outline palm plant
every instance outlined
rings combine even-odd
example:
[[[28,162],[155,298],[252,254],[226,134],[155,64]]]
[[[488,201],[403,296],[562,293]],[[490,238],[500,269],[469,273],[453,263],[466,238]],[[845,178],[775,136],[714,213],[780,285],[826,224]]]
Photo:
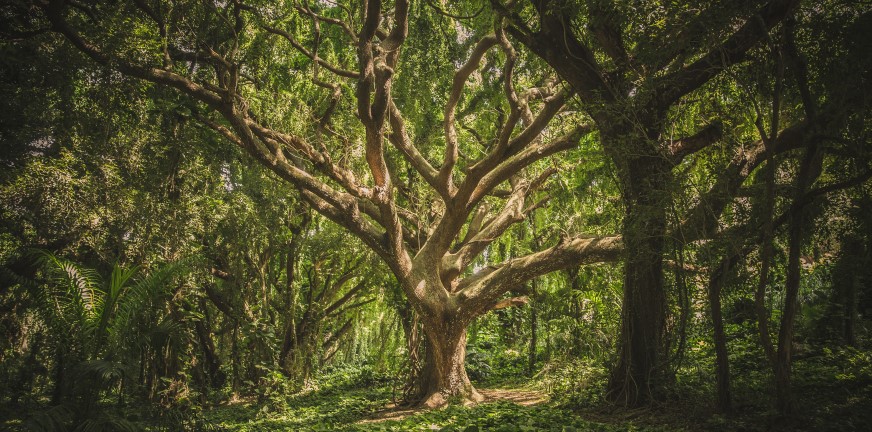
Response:
[[[166,265],[147,275],[138,277],[139,267],[126,268],[116,263],[108,277],[102,277],[97,271],[46,251],[39,251],[36,256],[44,270],[45,283],[31,285],[31,292],[39,314],[55,350],[55,389],[52,400],[54,407],[32,417],[30,424],[34,430],[76,430],[129,429],[133,426],[119,417],[100,411],[98,404],[102,392],[115,389],[121,402],[126,378],[142,358],[142,349],[155,349],[155,341],[167,341],[176,337],[178,328],[167,314],[165,306],[172,296],[168,284],[183,266],[177,263]]]

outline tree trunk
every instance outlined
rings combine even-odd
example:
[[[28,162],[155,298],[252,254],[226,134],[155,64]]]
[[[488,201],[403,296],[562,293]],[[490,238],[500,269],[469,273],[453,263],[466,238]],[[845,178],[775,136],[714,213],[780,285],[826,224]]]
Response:
[[[426,359],[423,374],[423,383],[424,397],[420,405],[432,408],[444,405],[452,398],[460,398],[464,404],[473,404],[483,401],[483,396],[472,386],[465,369],[466,341],[466,324],[452,324],[440,325],[424,320],[424,329],[428,341]]]
[[[734,263],[730,256],[723,260],[711,276],[708,286],[708,295],[713,326],[713,338],[715,347],[716,363],[717,407],[723,413],[728,414],[732,412],[730,389],[730,380],[729,363],[726,339],[723,322],[721,303],[721,292],[726,280],[727,273]]]
[[[232,375],[231,388],[233,394],[237,395],[242,384],[240,374],[240,356],[238,343],[239,339],[239,323],[235,321],[232,335],[231,350],[231,371]]]
[[[608,392],[609,399],[630,406],[638,406],[653,400],[665,368],[662,345],[665,326],[665,313],[666,299],[663,283],[663,254],[666,214],[658,196],[661,192],[649,186],[633,193],[638,199],[630,197],[625,216],[623,233],[627,252],[626,256],[619,360],[611,376]]]
[[[535,371],[537,356],[537,347],[538,343],[537,336],[537,329],[538,325],[537,318],[537,310],[535,301],[531,303],[531,309],[530,328],[531,334],[528,355],[528,374],[532,376]]]
[[[845,343],[850,346],[857,346],[856,332],[855,328],[859,312],[859,293],[860,277],[857,273],[851,276],[851,281],[848,286],[847,299],[847,303],[845,306],[845,313],[843,329],[843,338]]]
[[[826,325],[828,332],[827,336],[841,338],[843,343],[852,346],[856,345],[856,333],[855,328],[859,310],[859,296],[861,281],[861,276],[867,263],[865,256],[865,248],[860,239],[849,237],[842,240],[840,248],[840,256],[833,270],[833,294],[830,300],[830,306],[827,315]]]
[[[788,261],[784,307],[779,334],[778,346],[775,365],[776,403],[778,411],[783,415],[792,414],[793,410],[791,383],[791,368],[792,346],[794,331],[794,325],[799,306],[798,301],[798,293],[800,281],[800,260],[802,233],[801,218],[797,217],[791,221],[789,232],[788,253]]]
[[[800,259],[803,237],[803,224],[805,220],[805,211],[801,209],[791,215],[788,234],[788,255],[784,307],[780,326],[775,368],[776,400],[777,410],[783,415],[793,414],[794,408],[792,400],[791,381],[791,360],[795,321],[799,308],[799,301],[798,294],[801,276],[801,264]],[[809,144],[797,174],[794,203],[802,202],[807,189],[817,180],[822,170],[822,157],[818,149],[818,143],[813,139]],[[806,102],[807,109],[811,110],[810,102]]]
[[[579,279],[579,272],[578,267],[571,267],[565,271],[570,282],[572,303],[571,307],[574,323],[574,327],[572,331],[572,345],[569,351],[572,355],[582,356],[582,331],[583,323],[581,314],[582,310],[582,304],[579,295],[582,290]]]
[[[667,363],[664,349],[666,316],[666,297],[664,288],[663,259],[668,207],[671,201],[670,186],[672,182],[671,164],[662,154],[658,143],[659,131],[655,117],[646,117],[635,122],[614,118],[606,118],[598,122],[601,126],[608,123],[607,129],[601,132],[604,148],[616,166],[622,190],[622,198],[625,208],[622,230],[625,252],[624,285],[618,362],[612,372],[607,392],[608,400],[628,406],[640,406],[654,400],[665,377]]]
[[[54,380],[54,386],[52,394],[51,403],[53,405],[58,405],[63,401],[65,390],[64,386],[66,385],[65,378],[65,363],[66,358],[62,349],[58,348],[55,353],[56,357]]]
[[[216,353],[215,346],[211,336],[211,333],[203,321],[194,321],[195,330],[203,355],[203,361],[205,368],[209,388],[214,389],[221,388],[224,384],[226,378],[225,374],[221,371],[220,361]],[[200,306],[205,311],[205,303],[201,301]]]

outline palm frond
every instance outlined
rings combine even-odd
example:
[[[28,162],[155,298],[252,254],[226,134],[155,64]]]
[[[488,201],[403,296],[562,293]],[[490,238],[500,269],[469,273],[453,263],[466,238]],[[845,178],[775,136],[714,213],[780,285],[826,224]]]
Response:
[[[88,378],[93,378],[99,381],[103,388],[129,375],[130,365],[124,363],[119,361],[99,359],[97,360],[89,360],[81,362],[77,366],[77,376],[80,380]]]
[[[123,296],[118,299],[116,317],[111,324],[119,329],[151,329],[163,318],[158,312],[163,310],[163,306],[169,299],[171,294],[170,283],[173,278],[181,274],[187,267],[181,262],[165,264],[155,271],[137,280],[123,292]]]
[[[138,270],[137,266],[127,269],[122,267],[116,263],[113,268],[104,297],[102,307],[97,318],[95,330],[97,345],[96,349],[99,350],[105,341],[107,333],[111,330],[110,323],[115,313],[116,306],[124,292],[127,283]]]
[[[43,250],[36,251],[37,259],[47,272],[49,284],[46,288],[48,296],[52,299],[56,317],[69,325],[83,319],[91,320],[102,312],[104,293],[100,287],[101,283],[100,276],[95,270],[86,268],[76,263]]]
[[[66,405],[58,405],[47,409],[35,412],[25,421],[24,426],[25,430],[36,432],[65,432],[69,430],[68,426],[72,419],[72,410]]]
[[[120,417],[109,415],[103,415],[99,417],[82,421],[72,432],[138,432],[144,430],[140,426],[130,421]]]

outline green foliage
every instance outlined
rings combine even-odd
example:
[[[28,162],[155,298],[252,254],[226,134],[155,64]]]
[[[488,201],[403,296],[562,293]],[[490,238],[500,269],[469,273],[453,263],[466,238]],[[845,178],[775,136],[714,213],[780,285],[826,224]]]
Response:
[[[833,349],[827,347],[823,349],[823,356],[819,361],[821,365],[826,365],[837,368],[836,379],[842,385],[865,387],[872,385],[872,352],[865,350],[861,350],[854,347],[844,347]]]
[[[552,400],[561,405],[572,407],[590,407],[600,405],[603,401],[607,380],[607,370],[604,366],[599,365],[588,359],[579,359],[571,358],[566,360],[550,363],[538,374],[539,384],[550,395]]]
[[[510,402],[497,402],[479,405],[473,408],[453,407],[412,416],[400,421],[386,421],[380,424],[351,426],[346,430],[357,431],[422,431],[467,432],[495,431],[508,432],[537,432],[553,431],[557,432],[633,430],[638,431],[655,431],[660,429],[656,427],[647,427],[629,422],[616,425],[587,420],[567,409],[550,406],[523,407]]]

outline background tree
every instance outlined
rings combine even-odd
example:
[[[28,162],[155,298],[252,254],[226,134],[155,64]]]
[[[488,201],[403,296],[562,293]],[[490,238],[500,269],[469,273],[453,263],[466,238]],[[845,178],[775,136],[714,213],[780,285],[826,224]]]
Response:
[[[799,1],[776,1],[737,5],[713,3],[691,12],[676,4],[630,4],[599,2],[561,2],[541,1],[506,4],[494,1],[493,6],[509,23],[507,32],[549,64],[577,92],[599,132],[602,147],[617,169],[625,211],[622,232],[626,248],[622,333],[619,359],[611,378],[611,397],[633,406],[654,398],[668,374],[667,299],[663,269],[667,235],[678,236],[681,244],[709,237],[716,231],[719,218],[745,179],[764,158],[742,156],[723,167],[710,191],[699,196],[700,205],[686,210],[676,228],[669,228],[667,213],[672,204],[675,184],[684,180],[674,176],[695,155],[723,138],[723,121],[704,109],[693,114],[696,124],[689,127],[686,135],[676,135],[674,126],[690,102],[713,80],[751,58],[750,52],[772,38],[771,32],[796,11]],[[801,117],[781,134],[778,112],[781,106],[776,102],[766,145],[774,154],[811,143],[806,139],[816,128],[834,121],[833,112],[823,117]],[[799,67],[793,68],[797,88],[801,91],[808,83]],[[804,170],[796,177],[807,183],[815,181]]]

